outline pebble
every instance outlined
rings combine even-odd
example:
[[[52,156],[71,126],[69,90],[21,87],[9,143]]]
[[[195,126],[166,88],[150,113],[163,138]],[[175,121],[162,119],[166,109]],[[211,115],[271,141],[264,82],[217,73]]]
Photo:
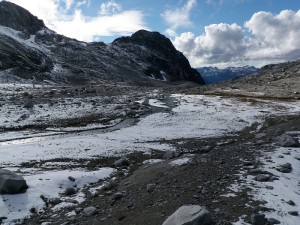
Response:
[[[298,211],[289,211],[288,213],[293,216],[299,216],[299,215]]]
[[[129,161],[125,158],[121,158],[119,159],[114,162],[114,166],[117,167],[129,166]]]
[[[115,188],[116,186],[117,188],[117,183],[114,181],[112,181],[108,183],[102,188],[105,190],[111,190]]]
[[[269,218],[268,221],[268,223],[272,225],[276,224],[280,224],[281,222],[280,221],[273,218]]]
[[[151,183],[147,185],[147,191],[149,192],[153,192],[155,190],[156,184]]]
[[[56,205],[60,203],[62,201],[58,198],[51,198],[50,200],[49,198],[49,203],[52,205]]]
[[[295,206],[296,205],[294,201],[290,200],[286,202],[288,203],[286,204],[292,205],[290,206]]]
[[[120,192],[118,192],[112,195],[112,200],[116,200],[114,201],[120,200],[124,195]]]
[[[271,177],[268,175],[261,174],[257,175],[254,179],[257,181],[262,182],[267,182],[271,180]]]
[[[69,175],[68,179],[73,182],[75,182],[76,179],[74,177],[70,176]]]

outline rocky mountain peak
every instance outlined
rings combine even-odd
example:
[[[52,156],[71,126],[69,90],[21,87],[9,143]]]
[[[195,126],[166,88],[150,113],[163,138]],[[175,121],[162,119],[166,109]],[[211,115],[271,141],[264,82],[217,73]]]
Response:
[[[31,34],[35,33],[42,28],[45,27],[43,21],[32,15],[30,12],[23,8],[13,3],[7,1],[4,1],[0,2],[0,25],[14,29],[20,31],[27,32]]]
[[[130,43],[140,45],[167,54],[176,51],[176,50],[169,38],[166,37],[158,32],[152,32],[144,30],[139,30],[133,34],[129,37],[122,37],[115,40],[114,43],[125,43],[123,44]]]
[[[143,30],[139,30],[133,34],[129,37],[121,37],[115,40],[112,44],[126,49],[129,52],[134,52],[135,55],[140,55],[139,59],[140,58],[145,58],[149,66],[142,71],[146,75],[155,79],[162,80],[166,79],[170,81],[181,81],[183,80],[195,82],[201,84],[205,84],[200,74],[196,70],[192,69],[186,57],[174,47],[170,39],[166,37],[158,32],[154,32]],[[139,49],[135,48],[140,45]],[[169,76],[167,79],[165,75]],[[148,51],[147,53],[146,48]]]

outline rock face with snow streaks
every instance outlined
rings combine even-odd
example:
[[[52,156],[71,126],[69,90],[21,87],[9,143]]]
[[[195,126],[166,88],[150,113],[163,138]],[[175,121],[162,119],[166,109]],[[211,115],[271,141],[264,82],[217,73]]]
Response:
[[[124,37],[116,39],[113,43],[109,44],[98,42],[86,43],[60,35],[48,29],[41,20],[31,14],[26,10],[12,3],[3,1],[0,4],[0,75],[7,80],[13,80],[24,79],[28,81],[34,80],[41,81],[48,80],[58,83],[77,83],[81,84],[100,81],[113,81],[140,84],[153,84],[177,81],[190,81],[202,84],[205,84],[200,75],[196,70],[192,69],[188,61],[182,53],[176,50],[169,39],[157,32],[151,32],[143,30],[137,32],[130,37]]]

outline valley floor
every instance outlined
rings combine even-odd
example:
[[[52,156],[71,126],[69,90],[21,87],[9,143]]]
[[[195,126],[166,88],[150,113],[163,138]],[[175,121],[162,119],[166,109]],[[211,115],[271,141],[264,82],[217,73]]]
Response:
[[[263,214],[269,219],[279,220],[282,224],[293,225],[300,224],[300,218],[297,214],[300,210],[300,160],[299,149],[278,146],[278,137],[287,132],[296,138],[300,139],[300,101],[295,99],[284,100],[242,96],[202,95],[174,93],[168,89],[108,85],[76,87],[1,85],[0,90],[0,130],[0,167],[15,171],[24,177],[29,187],[25,194],[13,195],[0,195],[0,221],[4,224],[124,224],[137,225],[142,224],[159,225],[180,206],[187,204],[195,204],[204,206],[211,212],[217,224],[249,224],[251,214]],[[293,169],[290,173],[282,173],[276,169],[286,163],[290,163]],[[270,180],[262,181],[256,178],[261,175],[269,176]],[[75,193],[69,195],[66,191],[70,187],[74,188]],[[87,213],[87,207],[95,207],[92,214]],[[291,199],[296,205],[290,205]]]

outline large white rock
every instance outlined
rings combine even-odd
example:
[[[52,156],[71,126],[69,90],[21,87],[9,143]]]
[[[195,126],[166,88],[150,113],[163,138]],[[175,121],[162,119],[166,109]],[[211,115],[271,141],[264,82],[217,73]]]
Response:
[[[23,177],[11,171],[4,169],[0,169],[0,194],[17,194],[21,192],[24,192],[28,187],[26,182]]]
[[[205,208],[198,205],[187,205],[181,207],[166,220],[163,224],[164,225],[213,225],[214,223],[208,210]]]

